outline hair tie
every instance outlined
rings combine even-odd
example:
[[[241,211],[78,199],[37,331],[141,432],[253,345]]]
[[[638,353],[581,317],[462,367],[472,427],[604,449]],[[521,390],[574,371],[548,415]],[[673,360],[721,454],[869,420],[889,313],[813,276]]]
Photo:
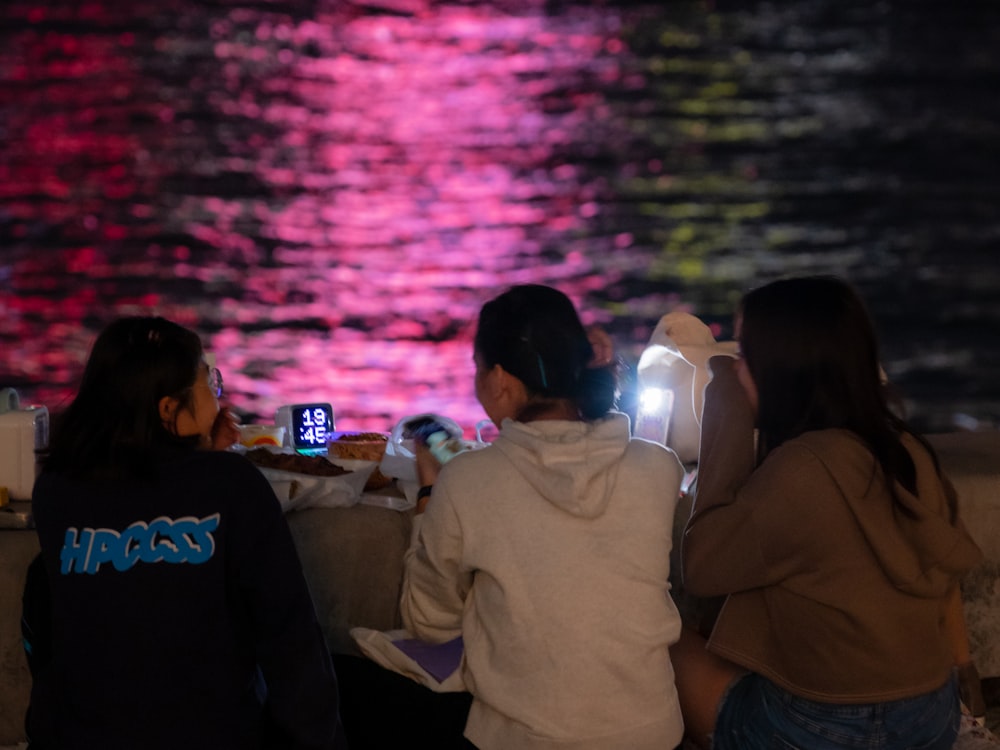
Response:
[[[547,389],[548,385],[544,366],[542,358],[540,354],[536,352],[536,357],[541,380],[541,384],[543,389]]]

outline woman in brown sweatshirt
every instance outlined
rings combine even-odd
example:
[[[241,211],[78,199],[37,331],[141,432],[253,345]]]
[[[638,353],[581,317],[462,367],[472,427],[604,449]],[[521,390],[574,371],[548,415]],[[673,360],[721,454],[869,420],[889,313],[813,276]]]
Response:
[[[682,547],[684,585],[695,596],[727,596],[707,645],[690,633],[672,650],[688,735],[716,750],[767,748],[814,750],[857,747],[891,750],[950,748],[957,730],[959,711],[952,632],[963,630],[958,581],[982,556],[957,519],[955,491],[942,475],[932,449],[891,411],[886,399],[873,327],[861,300],[845,282],[827,276],[780,280],[746,294],[738,318],[741,356],[712,358],[713,379],[706,391],[697,495]]]

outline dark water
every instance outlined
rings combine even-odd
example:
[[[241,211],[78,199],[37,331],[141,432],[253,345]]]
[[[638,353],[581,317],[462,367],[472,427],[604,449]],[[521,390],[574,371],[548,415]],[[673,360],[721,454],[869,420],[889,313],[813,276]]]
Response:
[[[727,336],[731,311],[742,290],[782,274],[835,272],[859,285],[883,334],[885,367],[904,395],[911,415],[925,430],[1000,424],[1000,267],[994,258],[1000,231],[1000,5],[993,2],[463,2],[178,1],[146,3],[7,0],[0,10],[0,385],[16,385],[25,398],[57,408],[69,397],[95,332],[116,315],[153,311],[198,329],[223,369],[231,403],[249,419],[268,419],[282,402],[330,400],[341,427],[385,429],[405,414],[439,410],[469,427],[483,415],[472,397],[469,332],[480,303],[508,285],[528,281],[554,284],[570,294],[588,318],[609,328],[626,360],[634,362],[660,315],[679,308],[704,316]]]

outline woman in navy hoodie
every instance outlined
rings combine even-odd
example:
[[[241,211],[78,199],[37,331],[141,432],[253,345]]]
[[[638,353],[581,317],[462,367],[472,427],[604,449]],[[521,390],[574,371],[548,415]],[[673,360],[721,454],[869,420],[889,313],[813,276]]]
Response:
[[[220,410],[221,375],[206,363],[198,335],[163,318],[137,317],[116,320],[98,337],[85,369],[78,394],[59,422],[33,494],[33,511],[40,541],[44,575],[32,575],[25,597],[26,646],[32,654],[33,687],[26,725],[32,750],[83,748],[311,748],[329,750],[346,747],[340,725],[336,679],[288,528],[269,483],[244,457],[216,449],[232,443],[232,424]]]

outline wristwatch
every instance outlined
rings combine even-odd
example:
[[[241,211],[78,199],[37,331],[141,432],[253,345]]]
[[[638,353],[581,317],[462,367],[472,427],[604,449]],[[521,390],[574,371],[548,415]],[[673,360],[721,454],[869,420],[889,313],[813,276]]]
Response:
[[[432,485],[425,485],[420,487],[417,493],[417,496],[415,508],[415,513],[419,514],[423,512],[432,493]]]

